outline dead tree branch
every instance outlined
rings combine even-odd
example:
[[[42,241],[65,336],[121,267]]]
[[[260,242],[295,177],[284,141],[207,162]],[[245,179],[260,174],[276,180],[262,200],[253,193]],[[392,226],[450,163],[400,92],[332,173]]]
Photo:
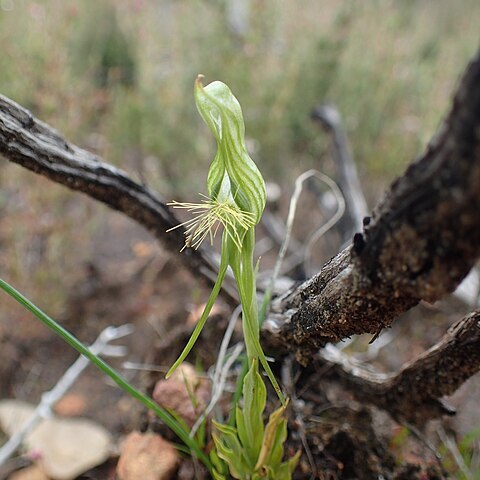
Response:
[[[349,224],[349,233],[362,231],[363,223],[363,219],[368,213],[367,203],[359,180],[357,168],[349,146],[347,136],[342,125],[340,113],[334,105],[320,105],[313,110],[311,114],[312,119],[318,122],[332,137],[332,154],[337,171],[338,181],[339,186],[345,198],[347,216]]]
[[[451,111],[437,136],[433,139],[424,155],[410,165],[404,175],[395,181],[384,199],[375,210],[371,219],[365,219],[365,233],[355,235],[352,246],[340,253],[325,266],[319,274],[275,302],[271,317],[265,324],[264,335],[278,344],[297,351],[298,358],[305,361],[323,345],[352,335],[368,332],[374,334],[390,324],[400,314],[418,303],[422,299],[433,301],[452,291],[464,277],[480,254],[480,111],[480,54],[476,55],[460,81]],[[103,162],[97,157],[65,141],[57,132],[35,118],[26,110],[4,97],[0,97],[0,151],[7,159],[72,189],[80,191],[125,214],[145,227],[171,251],[178,251],[183,242],[182,232],[165,235],[165,230],[178,222],[157,195],[132,180],[123,172]],[[190,250],[181,257],[187,267],[209,279],[215,275],[214,263],[207,253]]]
[[[277,335],[277,342],[296,350],[298,359],[306,364],[312,354],[329,342],[335,342],[355,334],[366,333],[375,334],[391,324],[396,317],[415,305],[422,299],[432,302],[453,291],[474,264],[480,252],[480,52],[469,65],[459,83],[450,112],[437,135],[430,143],[425,153],[411,164],[405,173],[394,182],[383,200],[375,209],[372,218],[364,219],[365,231],[354,236],[352,245],[336,256],[314,277],[276,301],[272,310],[271,320],[265,324],[265,336]]]
[[[0,95],[0,153],[8,160],[74,190],[82,192],[114,209],[123,213],[151,232],[169,251],[178,253],[184,244],[183,230],[179,228],[166,235],[166,230],[180,223],[158,194],[132,180],[125,172],[106,163],[97,156],[66,141],[56,130],[32,116],[30,112],[6,97]],[[203,276],[210,282],[216,280],[217,264],[214,258],[206,249],[200,250],[187,249],[181,257],[185,266],[195,274]],[[237,298],[230,288],[229,295]]]
[[[374,405],[390,413],[395,419],[422,426],[429,420],[445,414],[454,414],[454,410],[442,401],[442,397],[451,395],[469,378],[480,370],[480,310],[468,315],[452,326],[439,342],[415,360],[406,364],[397,374],[385,374],[376,372],[341,352],[336,347],[328,346],[319,353],[317,363],[331,365],[330,369],[315,368],[316,371],[322,371],[321,377],[339,380],[347,389],[351,391],[358,401]],[[313,373],[313,379],[309,377],[309,383],[315,385],[320,383],[320,377],[317,382]]]

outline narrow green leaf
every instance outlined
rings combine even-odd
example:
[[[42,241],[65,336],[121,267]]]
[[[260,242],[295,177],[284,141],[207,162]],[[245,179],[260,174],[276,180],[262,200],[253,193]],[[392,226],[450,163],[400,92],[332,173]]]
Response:
[[[217,422],[214,420],[212,420],[212,423],[215,429],[217,430],[223,435],[230,437],[237,437],[237,432],[235,428],[228,425],[221,424]]]
[[[245,427],[245,431],[249,442],[245,446],[254,465],[258,458],[262,444],[262,440],[264,432],[263,419],[263,412],[265,408],[266,400],[266,389],[262,379],[258,372],[257,359],[254,359],[249,372],[245,377],[243,389],[244,400],[243,415]]]
[[[224,475],[228,473],[228,468],[224,461],[218,457],[217,453],[215,448],[212,448],[209,455],[213,468],[213,470],[220,474]]]
[[[218,436],[218,435],[214,433],[212,434],[218,457],[227,463],[230,472],[233,477],[239,479],[248,478],[247,476],[249,469],[247,465],[245,464],[240,445],[237,438],[227,435]]]
[[[195,454],[210,471],[211,465],[209,458],[205,454],[198,446],[194,440],[189,437],[189,432],[182,427],[169,412],[163,409],[155,402],[150,398],[140,392],[130,384],[117,372],[99,357],[94,354],[74,336],[60,325],[4,280],[0,278],[0,288],[3,290],[28,310],[43,323],[63,339],[67,343],[88,359],[107,375],[123,390],[138,400],[149,409],[153,411]]]
[[[168,379],[188,355],[195,344],[202,331],[217,297],[219,293],[228,268],[228,264],[224,258],[223,252],[222,254],[222,262],[218,276],[213,288],[201,317],[196,326],[186,346],[178,358],[166,374],[166,378]]]
[[[270,480],[291,480],[291,474],[289,461],[284,463],[279,466],[279,467],[269,479]]]
[[[301,450],[297,451],[295,455],[290,459],[287,462],[289,469],[290,475],[293,474],[294,470],[295,470],[299,460],[300,460],[301,454]]]
[[[243,413],[239,406],[237,404],[236,409],[236,424],[237,434],[241,444],[245,447],[249,445],[250,439],[246,429]]]

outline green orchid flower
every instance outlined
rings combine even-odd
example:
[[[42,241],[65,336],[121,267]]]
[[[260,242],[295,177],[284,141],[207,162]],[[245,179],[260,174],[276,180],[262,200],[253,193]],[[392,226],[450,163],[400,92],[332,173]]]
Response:
[[[187,210],[194,214],[193,218],[176,227],[185,226],[186,247],[198,248],[208,236],[212,242],[221,225],[223,226],[221,258],[219,273],[203,313],[189,341],[181,354],[167,374],[167,379],[183,361],[193,347],[203,328],[223,283],[228,267],[233,271],[241,300],[243,313],[242,318],[244,335],[249,363],[258,358],[282,402],[284,398],[262,350],[259,339],[259,329],[253,251],[255,242],[254,229],[259,222],[266,204],[266,193],[264,180],[254,161],[249,156],[245,142],[245,128],[242,111],[239,103],[227,85],[217,80],[204,88],[201,74],[195,81],[195,99],[198,110],[217,141],[217,151],[208,173],[207,180],[208,196],[199,204],[171,202],[170,206]]]

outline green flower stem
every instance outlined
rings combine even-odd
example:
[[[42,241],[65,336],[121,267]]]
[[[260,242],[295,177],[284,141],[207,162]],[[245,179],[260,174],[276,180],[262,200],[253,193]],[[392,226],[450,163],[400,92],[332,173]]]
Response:
[[[247,357],[243,356],[242,364],[242,368],[236,382],[235,389],[232,399],[232,404],[231,413],[228,422],[229,426],[235,426],[236,420],[236,407],[241,398],[243,389],[244,379],[249,369],[249,363]],[[260,308],[258,314],[258,319],[259,329],[260,329],[265,319],[266,315],[270,302],[272,294],[272,290],[270,287],[264,294]]]
[[[0,288],[31,312],[49,328],[62,338],[66,342],[89,360],[108,376],[123,390],[138,400],[147,408],[155,412],[158,417],[181,439],[207,468],[211,471],[212,467],[210,460],[207,456],[199,447],[194,440],[189,437],[189,432],[180,425],[169,412],[162,408],[150,398],[143,394],[129,383],[117,372],[99,357],[94,354],[74,336],[31,302],[19,292],[5,281],[0,278]]]
[[[242,305],[242,324],[248,360],[250,365],[257,354],[254,339],[259,336],[258,319],[258,314],[253,263],[253,251],[252,244],[254,244],[254,233],[252,228],[246,234],[243,242],[241,251],[237,250],[233,251],[231,265],[236,281]]]
[[[253,253],[255,242],[254,228],[250,228],[246,233],[243,242],[241,250],[232,248],[230,265],[234,273],[242,305],[242,323],[246,347],[247,351],[248,365],[252,364],[254,358],[258,358],[278,396],[282,404],[285,404],[285,400],[278,383],[268,363],[260,343],[259,334],[258,308],[256,294],[256,289],[255,272],[253,260]]]

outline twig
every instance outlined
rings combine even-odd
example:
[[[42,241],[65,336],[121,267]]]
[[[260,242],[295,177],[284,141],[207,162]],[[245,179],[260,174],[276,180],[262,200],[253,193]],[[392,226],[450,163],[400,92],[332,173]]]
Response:
[[[0,152],[5,158],[49,179],[73,190],[80,191],[129,217],[145,228],[171,252],[178,255],[184,243],[184,229],[180,228],[168,234],[164,232],[181,223],[167,206],[165,200],[157,193],[131,179],[127,173],[105,162],[97,156],[67,141],[53,128],[37,119],[26,109],[4,96],[0,95]],[[186,267],[196,275],[204,278],[213,285],[217,275],[218,258],[208,248],[196,249],[186,249],[180,257]],[[237,304],[237,296],[230,285],[226,282],[222,294],[232,303]]]
[[[451,110],[437,135],[431,142],[424,154],[412,163],[404,174],[393,183],[382,201],[365,223],[364,232],[355,234],[352,245],[340,253],[325,266],[319,274],[274,302],[272,310],[277,318],[276,324],[284,322],[280,330],[264,332],[264,336],[275,335],[274,343],[287,345],[297,353],[297,359],[305,364],[328,342],[336,343],[344,338],[363,333],[375,334],[392,323],[398,316],[423,300],[433,302],[452,292],[467,274],[480,255],[480,103],[480,51],[469,65],[458,85]]]
[[[480,311],[468,315],[452,326],[439,342],[413,361],[404,365],[400,371],[386,374],[376,371],[367,365],[348,356],[335,346],[329,345],[320,351],[318,356],[323,364],[329,364],[332,368],[324,370],[321,376],[335,379],[351,391],[358,401],[372,404],[390,413],[395,420],[413,425],[423,426],[428,420],[445,415],[451,415],[456,412],[443,401],[442,397],[452,395],[462,383],[480,370]],[[313,386],[317,383],[314,376],[311,383]]]
[[[299,198],[302,192],[304,183],[310,178],[315,177],[326,183],[331,189],[337,200],[337,209],[334,215],[324,224],[313,233],[309,238],[302,256],[296,255],[299,260],[297,264],[303,263],[308,264],[310,260],[311,248],[322,236],[336,224],[343,214],[345,207],[345,203],[342,194],[335,182],[326,175],[316,170],[311,169],[297,177],[295,181],[294,191],[291,197],[288,212],[285,230],[285,236],[278,255],[276,261],[270,282],[265,293],[261,311],[264,319],[274,290],[276,281],[280,272],[284,259],[289,247]]]
[[[409,430],[410,430],[413,435],[432,453],[434,457],[440,468],[443,467],[442,463],[442,459],[440,454],[432,443],[423,432],[419,430],[416,426],[406,421],[400,423]]]
[[[88,359],[81,355],[67,370],[54,387],[49,391],[42,394],[41,401],[38,405],[30,418],[0,449],[0,466],[13,455],[23,442],[26,436],[43,420],[52,416],[52,408],[65,394],[72,386],[83,371],[90,363]],[[108,327],[102,331],[96,340],[90,347],[90,351],[96,355],[112,353],[117,357],[120,352],[115,345],[113,351],[109,343],[115,340],[125,337],[133,332],[133,327],[130,323],[119,327]]]
[[[326,130],[332,135],[333,143],[333,150],[334,162],[338,172],[338,182],[341,190],[345,198],[347,215],[351,223],[352,234],[363,230],[363,220],[368,213],[367,203],[359,180],[357,168],[349,147],[348,140],[342,124],[340,113],[336,107],[331,105],[322,105],[314,109],[311,116],[314,120],[319,121]]]
[[[232,313],[231,317],[228,323],[227,328],[223,337],[217,358],[214,375],[213,376],[213,387],[215,388],[220,379],[222,367],[223,366],[229,343],[230,343],[237,322],[239,317],[242,310],[242,306],[238,305]]]
[[[345,211],[345,200],[341,191],[335,182],[328,176],[317,171],[313,170],[311,174],[327,184],[330,188],[335,197],[337,205],[337,208],[333,216],[325,223],[313,232],[307,241],[304,253],[304,268],[308,276],[313,274],[311,267],[311,251],[316,242],[326,234],[342,217]]]
[[[436,429],[440,439],[451,454],[457,465],[465,477],[466,480],[475,480],[472,471],[468,467],[465,462],[461,454],[455,441],[451,436],[447,434],[443,426],[441,425]]]
[[[300,412],[301,407],[304,403],[297,398],[295,387],[295,381],[292,374],[293,364],[292,357],[288,356],[285,360],[282,366],[282,382],[289,398],[291,403],[290,404],[295,416],[295,421],[299,435],[309,463],[311,471],[310,480],[317,478],[318,470],[307,438],[305,424],[302,413]]]
[[[190,437],[193,438],[198,429],[216,405],[224,390],[227,376],[233,364],[243,350],[243,345],[241,344],[236,345],[230,357],[225,361],[226,356],[229,343],[233,334],[235,326],[241,311],[241,305],[239,305],[233,312],[230,319],[221,344],[214,371],[212,383],[212,390],[211,399],[201,416],[197,419],[190,432]]]
[[[266,230],[269,236],[277,246],[281,247],[285,239],[286,233],[286,228],[283,220],[277,212],[273,212],[269,210],[267,204],[267,208],[262,216],[262,220],[261,221],[263,226]],[[294,238],[291,238],[289,244],[288,249],[289,253],[301,251],[303,247],[301,243]]]
[[[205,419],[213,409],[219,400],[224,390],[228,374],[232,367],[235,362],[243,351],[243,344],[237,344],[223,366],[222,367],[220,374],[219,382],[217,384],[217,388],[213,392],[211,400],[209,404],[205,410],[199,418],[196,423],[192,429],[192,434],[198,429],[202,421],[206,420]]]
[[[278,299],[272,307],[274,318],[264,324],[263,339],[285,349],[295,350],[299,361],[306,364],[323,345],[357,334],[368,333],[375,334],[392,323],[398,316],[423,300],[432,302],[453,291],[480,256],[480,116],[480,53],[476,53],[459,82],[451,110],[438,133],[426,150],[391,187],[366,224],[363,234],[355,234],[352,246],[340,253],[316,276]],[[103,162],[97,157],[67,142],[55,130],[34,118],[30,112],[4,97],[0,97],[0,153],[7,159],[72,189],[80,191],[125,214],[146,228],[172,252],[178,251],[183,243],[182,232],[166,235],[164,231],[178,223],[159,196],[130,179],[125,173]],[[216,276],[215,261],[209,252],[188,249],[181,257],[190,270],[212,281]]]

